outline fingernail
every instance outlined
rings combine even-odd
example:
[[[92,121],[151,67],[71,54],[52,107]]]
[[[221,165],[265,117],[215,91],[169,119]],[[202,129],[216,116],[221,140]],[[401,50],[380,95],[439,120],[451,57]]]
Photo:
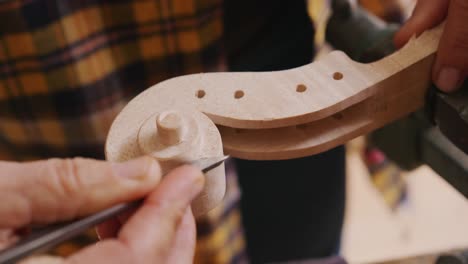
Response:
[[[189,166],[185,166],[184,171],[182,172],[188,180],[187,184],[184,186],[186,190],[190,195],[194,199],[202,190],[204,186],[205,181],[205,177],[202,172],[201,173],[199,169]]]
[[[446,92],[450,92],[456,90],[460,85],[462,80],[462,76],[461,71],[455,68],[451,67],[446,67],[441,69],[438,76],[436,86],[441,90]]]
[[[148,157],[143,157],[141,158],[135,159],[121,163],[117,163],[113,164],[113,169],[118,177],[128,178],[138,180],[144,180],[150,177],[155,177],[160,175],[160,168],[158,163],[153,161]]]
[[[205,180],[205,178],[203,174],[199,172],[197,172],[196,176],[193,182],[193,186],[190,190],[191,197],[194,198],[201,192],[204,186]]]

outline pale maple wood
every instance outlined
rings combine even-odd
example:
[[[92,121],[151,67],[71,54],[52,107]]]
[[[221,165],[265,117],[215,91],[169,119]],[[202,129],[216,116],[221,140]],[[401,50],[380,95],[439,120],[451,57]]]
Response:
[[[297,158],[318,153],[337,146],[353,138],[367,133],[420,108],[424,103],[425,90],[430,86],[431,68],[444,24],[424,33],[420,37],[412,39],[404,48],[381,60],[370,64],[363,64],[352,61],[343,52],[335,51],[313,63],[294,69],[272,72],[250,72],[234,73],[230,72],[193,74],[170,79],[154,85],[131,100],[114,121],[108,135],[106,146],[106,158],[113,161],[122,161],[142,155],[150,155],[161,161],[167,170],[182,162],[204,157],[221,155],[224,149],[226,153],[239,158],[264,160]],[[224,179],[222,174],[223,183],[213,175],[209,180],[208,186],[197,203],[200,212],[206,212],[222,199]],[[210,173],[219,175],[225,172],[220,169]],[[222,191],[214,191],[209,188],[214,188]]]
[[[119,162],[145,155],[151,156],[160,162],[163,173],[166,173],[178,166],[201,158],[216,157],[221,157],[223,153],[221,137],[215,125],[210,121],[208,117],[199,112],[180,109],[176,110],[167,110],[156,108],[137,108],[141,111],[135,116],[129,115],[124,111],[117,117],[113,124],[106,143],[106,159]],[[225,192],[225,177],[224,164],[214,169],[205,174],[205,186],[203,192],[192,202],[192,209],[195,217],[199,217],[215,207],[223,199]]]
[[[345,109],[319,120],[292,126],[268,129],[236,129],[231,127],[219,126],[223,141],[225,151],[233,156],[245,159],[260,160],[272,160],[297,158],[319,153],[340,145],[354,138],[368,133],[419,109],[424,105],[426,92],[431,83],[431,71],[440,36],[442,32],[442,25],[435,29],[427,32],[418,38],[414,38],[402,49],[392,55],[381,60],[367,65],[356,64],[375,76],[387,76],[378,82],[362,91],[360,97],[365,99]]]
[[[156,130],[158,133],[158,138],[161,143],[167,146],[174,145],[179,143],[184,140],[186,132],[187,134],[187,126],[184,121],[182,116],[175,112],[167,112],[159,115],[156,119]]]

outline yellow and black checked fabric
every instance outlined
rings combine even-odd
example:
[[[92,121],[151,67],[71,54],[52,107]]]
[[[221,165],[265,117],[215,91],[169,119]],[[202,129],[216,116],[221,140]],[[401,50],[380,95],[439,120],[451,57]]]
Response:
[[[114,117],[127,101],[151,85],[174,76],[196,72],[218,70],[220,66],[222,27],[221,4],[219,0],[204,0],[100,1],[7,0],[0,3],[0,148],[2,158],[19,160],[41,158],[52,156],[77,156],[103,157],[103,143],[109,127]]]
[[[20,161],[53,157],[65,157],[82,156],[102,159],[105,139],[109,128],[116,115],[130,99],[153,84],[172,77],[192,73],[224,70],[223,56],[221,40],[223,36],[222,11],[222,0],[82,0],[78,1],[52,0],[0,0],[0,159]],[[239,212],[237,206],[239,196],[232,171],[228,173],[228,193],[223,204],[198,223],[199,241],[195,259],[200,263],[227,263],[241,261],[244,252]],[[56,252],[66,255],[96,239],[92,234],[89,239],[80,237],[77,245],[61,245]]]

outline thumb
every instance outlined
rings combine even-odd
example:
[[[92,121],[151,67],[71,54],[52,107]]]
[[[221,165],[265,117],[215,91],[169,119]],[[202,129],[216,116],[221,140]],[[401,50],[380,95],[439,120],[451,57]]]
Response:
[[[190,204],[199,194],[203,190],[205,182],[204,175],[198,168],[190,166],[182,166],[169,172],[157,187],[146,199],[142,207],[138,209],[135,213],[122,228],[118,235],[118,239],[107,239],[93,246],[87,248],[70,257],[66,263],[190,263],[193,259],[195,244],[195,223],[190,208]]]
[[[434,27],[441,23],[445,19],[450,0],[419,0],[416,5],[411,16],[407,22],[403,25],[395,35],[394,39],[394,43],[397,48],[401,48],[403,46],[409,41],[411,37],[418,36],[426,30]]]
[[[439,89],[446,92],[451,92],[457,90],[462,84],[468,73],[468,27],[466,26],[468,22],[468,1],[464,0],[451,0],[449,6],[448,15],[444,31],[440,41],[435,64],[433,71],[433,80]]]
[[[123,163],[113,163],[88,159],[53,159],[26,163],[0,162],[0,222],[0,227],[17,228],[33,223],[41,224],[70,219],[92,213],[122,202],[130,201],[144,196],[154,189],[160,180],[161,172],[158,163],[149,157],[144,157]]]

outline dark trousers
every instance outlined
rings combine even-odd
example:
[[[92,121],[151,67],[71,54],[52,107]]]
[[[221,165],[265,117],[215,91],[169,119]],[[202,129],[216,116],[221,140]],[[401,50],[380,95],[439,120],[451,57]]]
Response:
[[[236,160],[241,192],[241,208],[243,223],[246,232],[247,252],[252,263],[262,263],[327,257],[338,253],[344,214],[345,194],[345,152],[343,146],[318,155],[297,159],[278,161],[258,161]],[[275,0],[269,1],[269,7],[264,3],[236,0],[227,2],[225,27],[230,71],[272,71],[293,68],[309,63],[313,56],[313,27],[306,14],[304,2]]]
[[[344,210],[344,148],[340,147],[319,155],[298,159],[279,161],[256,161],[236,160],[241,191],[241,208],[247,243],[247,252],[252,263],[259,263],[327,257],[338,253]]]

